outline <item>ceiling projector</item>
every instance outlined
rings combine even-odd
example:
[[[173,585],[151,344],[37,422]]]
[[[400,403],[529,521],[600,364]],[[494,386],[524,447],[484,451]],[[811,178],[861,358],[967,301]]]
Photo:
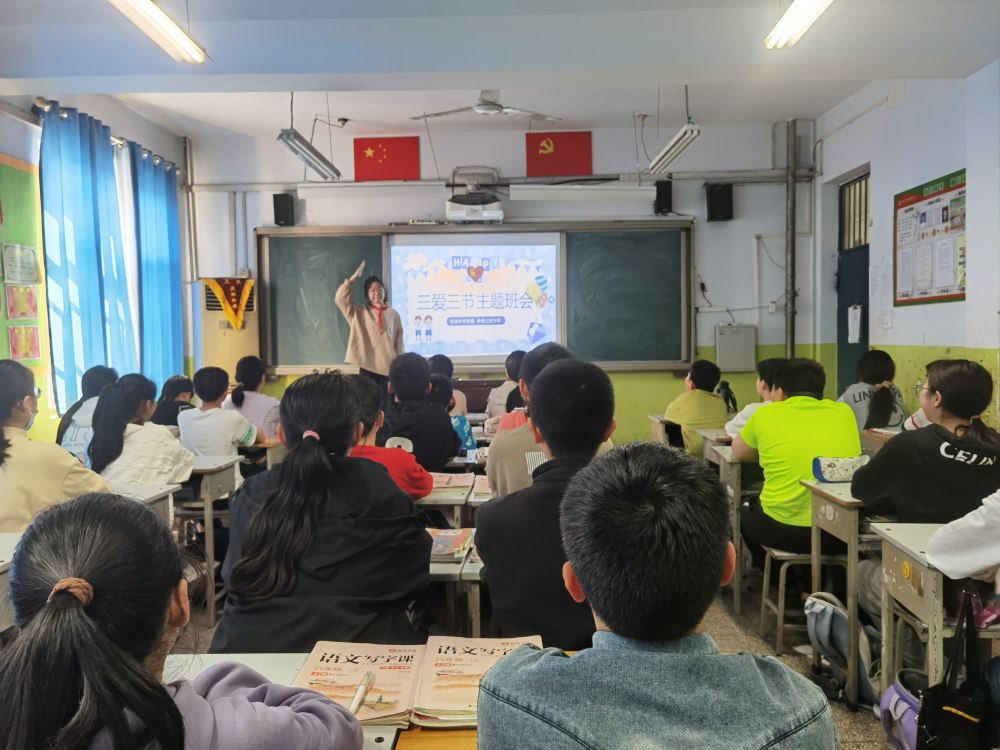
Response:
[[[492,194],[480,191],[470,191],[463,194],[452,195],[446,202],[445,212],[447,221],[464,222],[498,222],[503,220],[504,216],[502,203],[499,198]]]

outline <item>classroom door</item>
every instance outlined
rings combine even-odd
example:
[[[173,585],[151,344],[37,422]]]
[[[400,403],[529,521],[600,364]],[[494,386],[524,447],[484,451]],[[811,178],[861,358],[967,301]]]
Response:
[[[860,356],[868,350],[869,332],[869,248],[867,244],[852,249],[840,252],[838,259],[837,284],[837,356],[838,360],[837,375],[837,395],[843,393],[845,389],[856,381],[856,365]],[[862,306],[860,343],[848,343],[848,311],[855,303]]]

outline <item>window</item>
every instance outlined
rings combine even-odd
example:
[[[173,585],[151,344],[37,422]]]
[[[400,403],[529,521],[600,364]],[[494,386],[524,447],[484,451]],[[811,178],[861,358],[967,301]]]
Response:
[[[870,175],[866,175],[840,186],[840,210],[839,251],[842,252],[869,245],[870,194],[869,189]]]

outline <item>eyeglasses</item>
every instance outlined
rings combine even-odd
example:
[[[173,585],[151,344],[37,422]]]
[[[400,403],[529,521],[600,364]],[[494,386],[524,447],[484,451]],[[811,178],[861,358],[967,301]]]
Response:
[[[921,392],[926,389],[930,391],[930,389],[926,382],[918,381],[914,386],[914,391],[915,395],[919,398]]]
[[[23,397],[18,404],[19,407],[23,403],[24,399],[30,397],[34,397],[36,400],[39,399],[42,393],[42,388],[35,386],[30,393]]]

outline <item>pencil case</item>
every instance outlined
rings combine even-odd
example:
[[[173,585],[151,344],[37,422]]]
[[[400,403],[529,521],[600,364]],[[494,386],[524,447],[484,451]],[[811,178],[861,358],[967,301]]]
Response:
[[[857,470],[868,463],[870,458],[867,454],[855,457],[845,458],[818,457],[813,459],[813,475],[819,482],[845,482],[850,481]]]

